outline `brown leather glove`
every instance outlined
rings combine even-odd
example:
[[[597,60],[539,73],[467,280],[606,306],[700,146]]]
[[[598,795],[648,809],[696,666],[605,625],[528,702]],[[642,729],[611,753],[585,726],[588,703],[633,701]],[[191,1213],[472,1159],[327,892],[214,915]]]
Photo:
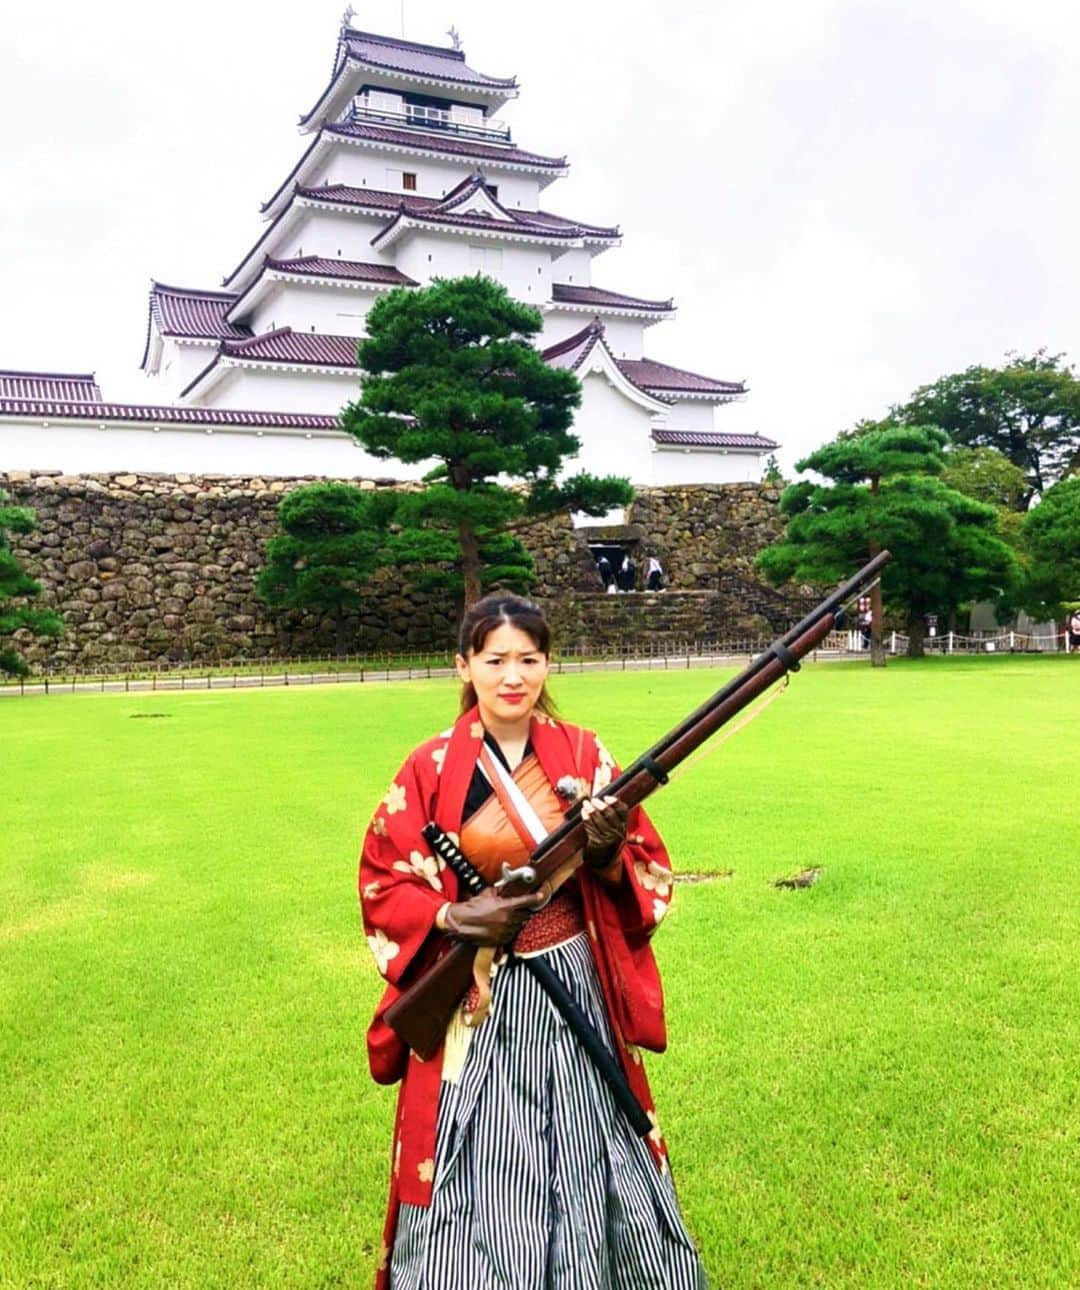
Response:
[[[581,813],[586,835],[586,844],[582,853],[585,864],[594,869],[604,869],[613,861],[625,842],[628,828],[629,807],[612,796],[592,798],[583,803]]]
[[[544,903],[547,897],[543,890],[513,897],[502,897],[494,890],[490,888],[467,900],[451,904],[442,918],[447,932],[457,939],[480,945],[502,945],[512,940],[530,913]]]

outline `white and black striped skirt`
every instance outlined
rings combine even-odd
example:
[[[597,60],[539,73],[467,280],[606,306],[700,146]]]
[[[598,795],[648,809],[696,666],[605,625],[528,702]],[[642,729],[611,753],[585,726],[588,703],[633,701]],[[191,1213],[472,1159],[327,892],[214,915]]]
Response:
[[[474,1036],[459,1082],[441,1084],[433,1197],[430,1208],[402,1204],[391,1264],[391,1290],[705,1290],[706,1280],[700,1259],[682,1223],[669,1173],[661,1174],[645,1143],[636,1136],[575,1038],[522,963],[512,961],[494,977],[491,1015]],[[547,960],[611,1048],[612,1041],[599,984],[585,935],[546,951]]]

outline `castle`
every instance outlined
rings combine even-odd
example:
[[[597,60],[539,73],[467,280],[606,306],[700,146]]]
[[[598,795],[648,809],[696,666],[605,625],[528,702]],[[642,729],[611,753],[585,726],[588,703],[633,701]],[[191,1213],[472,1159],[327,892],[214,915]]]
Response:
[[[330,77],[298,124],[306,146],[294,167],[261,208],[266,228],[214,290],[152,283],[142,364],[152,395],[140,405],[110,402],[92,375],[0,371],[0,431],[5,469],[79,473],[122,471],[286,477],[313,475],[349,478],[386,475],[387,464],[372,458],[337,426],[339,409],[356,398],[361,375],[355,355],[367,312],[381,292],[418,287],[434,278],[483,272],[543,313],[540,341],[547,362],[576,371],[584,386],[574,427],[583,448],[571,467],[606,474],[614,468],[640,486],[751,481],[761,478],[763,457],[779,445],[760,435],[723,431],[724,405],[746,398],[745,384],[695,373],[645,357],[645,330],[675,316],[673,301],[646,299],[593,282],[593,260],[621,242],[621,230],[546,210],[546,191],[569,170],[567,160],[520,148],[496,115],[520,91],[516,79],[491,76],[471,68],[462,49],[433,46],[354,30],[345,20],[339,32]],[[425,469],[392,464],[401,479]]]

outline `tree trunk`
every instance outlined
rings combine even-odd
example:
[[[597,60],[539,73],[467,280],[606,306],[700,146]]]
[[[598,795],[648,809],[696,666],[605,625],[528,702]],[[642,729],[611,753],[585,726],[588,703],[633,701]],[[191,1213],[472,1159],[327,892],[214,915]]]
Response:
[[[907,656],[911,658],[920,658],[925,657],[924,647],[925,631],[925,624],[922,615],[913,613],[909,616],[908,625],[908,638]]]
[[[462,554],[462,569],[464,581],[464,605],[466,609],[481,598],[482,592],[480,581],[480,560],[479,545],[472,525],[464,522],[459,524],[459,542]]]

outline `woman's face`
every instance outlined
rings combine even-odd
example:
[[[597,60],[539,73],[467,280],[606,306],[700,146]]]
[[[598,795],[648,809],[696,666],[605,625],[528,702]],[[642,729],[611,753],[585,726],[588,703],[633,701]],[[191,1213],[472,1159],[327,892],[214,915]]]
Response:
[[[480,650],[470,652],[467,657],[456,656],[456,665],[462,682],[471,682],[477,695],[481,719],[487,728],[504,727],[527,722],[543,688],[549,669],[549,658],[539,650],[531,637],[520,629],[504,623],[489,633]]]

